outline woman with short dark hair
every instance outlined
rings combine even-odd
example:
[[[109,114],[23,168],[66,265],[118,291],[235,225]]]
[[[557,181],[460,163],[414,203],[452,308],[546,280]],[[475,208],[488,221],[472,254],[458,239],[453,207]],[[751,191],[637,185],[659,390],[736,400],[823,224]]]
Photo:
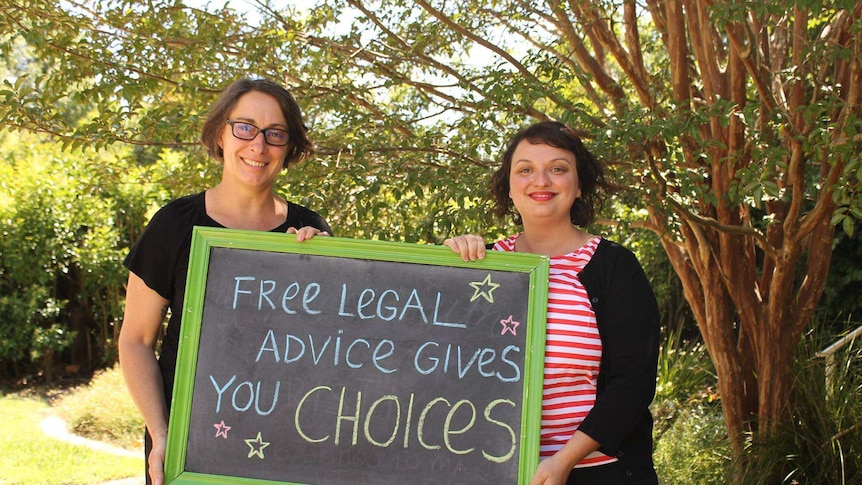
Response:
[[[658,484],[652,458],[652,419],[649,408],[655,392],[659,330],[659,314],[655,296],[639,262],[631,251],[602,237],[588,233],[582,227],[592,222],[606,195],[616,187],[605,180],[601,165],[570,128],[559,122],[543,122],[525,128],[512,138],[489,185],[495,213],[501,217],[512,215],[523,231],[487,247],[480,236],[464,235],[448,239],[444,243],[468,261],[483,258],[486,249],[542,254],[550,258],[539,465],[530,485],[573,485]]]

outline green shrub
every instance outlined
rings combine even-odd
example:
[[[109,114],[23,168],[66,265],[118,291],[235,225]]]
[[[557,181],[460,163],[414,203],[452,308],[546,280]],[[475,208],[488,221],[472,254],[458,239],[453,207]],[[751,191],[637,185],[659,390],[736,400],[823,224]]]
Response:
[[[659,352],[656,394],[652,409],[655,420],[654,434],[656,443],[654,458],[661,483],[666,485],[681,484],[704,484],[725,483],[728,476],[731,452],[720,404],[715,390],[716,380],[714,368],[703,344],[698,341],[688,342],[683,339],[681,328],[676,331],[666,333]]]
[[[57,143],[35,134],[6,132],[0,129],[0,263],[0,309],[5,325],[0,330],[0,379],[38,375],[50,383],[55,369],[92,371],[112,365],[116,360],[116,339],[123,310],[124,285],[127,274],[121,263],[130,243],[144,226],[148,209],[161,200],[160,185],[139,183],[142,170],[136,167],[127,150],[119,147],[100,152],[89,150],[71,153],[62,151]]]
[[[684,402],[716,385],[717,379],[713,366],[706,352],[705,347],[701,341],[687,342],[682,339],[682,330],[677,330],[666,335],[661,345],[659,354],[655,402],[671,401]]]
[[[862,423],[862,347],[858,342],[835,353],[834,373],[827,383],[824,360],[815,356],[816,352],[834,341],[836,337],[822,338],[809,335],[802,339],[795,367],[795,388],[792,424],[780,428],[770,435],[760,435],[756,441],[749,440],[741,465],[744,473],[746,485],[798,484],[841,484],[862,483]]]
[[[658,366],[655,398],[651,409],[655,420],[655,437],[658,442],[662,435],[673,423],[680,411],[700,402],[711,402],[717,399],[715,389],[717,380],[713,366],[701,341],[684,342],[681,329],[665,334],[659,351]]]
[[[827,381],[824,360],[814,355],[837,339],[835,335],[819,338],[811,334],[803,338],[794,364],[795,388],[792,403],[792,422],[769,435],[758,434],[756,440],[750,438],[738,463],[733,463],[719,400],[709,387],[698,391],[697,387],[707,382],[695,377],[700,371],[697,356],[706,357],[702,349],[691,347],[684,353],[673,351],[675,340],[671,337],[664,344],[660,357],[657,399],[653,407],[656,424],[656,466],[662,485],[730,483],[730,470],[741,471],[738,482],[742,485],[807,484],[841,484],[862,483],[862,393],[862,346],[857,343],[836,353],[831,379]],[[859,323],[845,324],[852,329]]]
[[[97,440],[110,442],[128,448],[141,447],[142,443],[144,426],[141,416],[125,386],[119,365],[96,374],[88,385],[77,388],[61,399],[57,406],[71,428],[78,434]]]
[[[719,484],[728,483],[731,460],[730,442],[728,438],[720,405],[707,403],[678,410],[676,417],[657,443],[654,458],[660,481],[663,485]]]

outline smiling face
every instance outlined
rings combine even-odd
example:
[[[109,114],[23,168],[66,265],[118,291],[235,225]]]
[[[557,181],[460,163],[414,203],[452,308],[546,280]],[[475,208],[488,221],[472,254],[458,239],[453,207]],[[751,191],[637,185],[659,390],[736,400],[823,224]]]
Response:
[[[575,155],[569,151],[546,144],[534,144],[524,139],[518,144],[513,153],[509,176],[509,196],[522,218],[525,225],[533,223],[558,224],[571,225],[570,210],[575,200],[580,196],[580,192]]]
[[[289,146],[273,146],[265,142],[263,133],[259,133],[253,140],[241,140],[232,135],[231,127],[225,123],[218,140],[218,144],[224,152],[224,162],[223,181],[271,189],[281,170]],[[276,128],[284,130],[288,129],[285,118],[276,99],[270,95],[257,91],[250,91],[239,98],[234,108],[229,114],[228,119],[252,124],[262,129]]]

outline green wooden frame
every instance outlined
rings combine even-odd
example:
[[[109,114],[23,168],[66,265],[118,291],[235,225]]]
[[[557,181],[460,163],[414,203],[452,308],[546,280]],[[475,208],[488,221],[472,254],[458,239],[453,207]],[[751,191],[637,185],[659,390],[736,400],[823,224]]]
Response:
[[[318,237],[297,244],[294,235],[255,231],[194,227],[183,314],[183,322],[168,433],[165,475],[165,485],[217,485],[230,484],[273,485],[287,482],[225,476],[185,471],[194,379],[196,370],[205,293],[211,249],[215,247],[327,256],[380,261],[385,261],[529,273],[530,288],[522,401],[522,411],[519,444],[518,485],[528,484],[538,464],[546,316],[549,269],[548,257],[529,254],[488,251],[481,261],[464,262],[449,247],[330,237]]]

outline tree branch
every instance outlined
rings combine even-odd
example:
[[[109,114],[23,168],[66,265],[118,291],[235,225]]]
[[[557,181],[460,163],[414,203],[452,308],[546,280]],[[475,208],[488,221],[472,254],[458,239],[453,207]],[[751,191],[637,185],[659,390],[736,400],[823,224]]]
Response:
[[[618,38],[610,30],[607,22],[603,21],[601,16],[592,3],[569,0],[569,6],[573,12],[589,30],[593,32],[598,40],[613,56],[617,63],[632,83],[640,101],[645,107],[652,107],[656,104],[649,85],[649,79],[641,76],[646,72],[638,69],[628,53],[620,43]],[[636,30],[632,35],[637,35]]]
[[[368,153],[381,153],[385,154],[398,153],[427,153],[441,155],[454,159],[464,161],[470,164],[483,169],[488,169],[494,166],[494,163],[490,161],[485,161],[469,157],[461,153],[452,150],[435,147],[419,147],[415,146],[395,147],[386,147],[377,146],[373,147],[363,147],[362,151]],[[318,149],[314,153],[325,156],[331,156],[339,154],[350,154],[354,152],[351,148],[331,146]],[[434,168],[449,168],[451,166],[427,162],[420,162],[422,165]]]
[[[556,93],[543,88],[549,84],[544,83],[533,75],[524,65],[498,46],[475,34],[454,21],[433,7],[424,0],[416,0],[416,3],[429,13],[454,31],[493,52],[504,59],[526,78],[527,82],[534,86],[541,87],[545,95],[557,105],[571,112],[576,112],[577,108]]]

